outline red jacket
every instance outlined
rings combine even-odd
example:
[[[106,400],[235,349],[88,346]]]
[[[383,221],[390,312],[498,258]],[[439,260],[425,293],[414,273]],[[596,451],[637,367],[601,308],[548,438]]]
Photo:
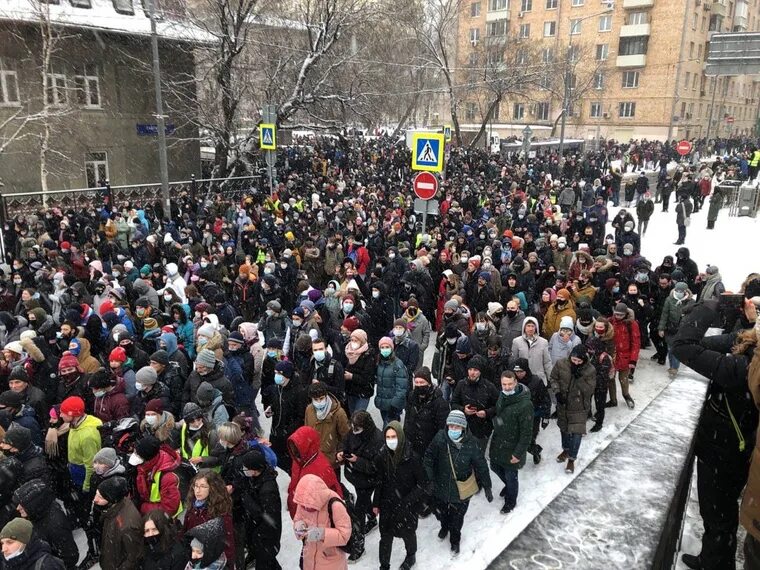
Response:
[[[142,464],[137,467],[136,485],[140,503],[140,513],[145,514],[156,509],[160,509],[166,512],[169,516],[174,517],[177,512],[182,500],[179,485],[179,479],[173,471],[180,465],[181,459],[177,453],[163,446],[155,458]],[[156,502],[150,502],[150,494],[156,472],[162,472],[159,483],[160,501]]]
[[[335,492],[342,498],[343,491],[330,462],[320,450],[320,434],[313,428],[306,425],[297,429],[288,439],[288,451],[292,457],[291,477],[288,489],[287,505],[292,519],[295,515],[297,505],[292,501],[299,481],[304,475],[311,474],[320,477],[325,483],[329,489]],[[293,449],[297,449],[298,457],[294,456]]]
[[[351,245],[348,249],[348,255],[355,252],[356,256],[356,260],[355,264],[357,271],[362,277],[366,275],[370,264],[370,257],[367,248],[363,245],[358,247]]]
[[[638,323],[635,319],[633,311],[629,308],[626,315],[623,319],[618,319],[613,317],[610,321],[614,330],[614,340],[616,349],[615,362],[615,369],[618,371],[627,370],[632,362],[634,364],[638,361],[640,348],[640,332]]]
[[[123,379],[119,378],[114,388],[104,396],[100,398],[96,397],[94,401],[93,410],[93,414],[100,419],[104,423],[125,418],[130,416],[130,405],[125,393],[125,384]]]
[[[211,517],[207,508],[203,507],[199,508],[192,506],[186,511],[182,533],[183,535],[192,529],[217,517]],[[228,568],[231,568],[235,560],[235,553],[234,530],[232,517],[229,513],[221,516],[224,524],[225,538],[225,546],[224,551],[228,564]]]

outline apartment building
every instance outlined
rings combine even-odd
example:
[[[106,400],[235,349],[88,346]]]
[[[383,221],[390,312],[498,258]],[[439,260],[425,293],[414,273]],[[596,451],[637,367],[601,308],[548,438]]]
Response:
[[[113,186],[160,181],[149,16],[146,0],[4,0],[0,8],[0,176],[6,193],[42,191],[44,176],[48,190],[94,187],[107,178]],[[183,19],[183,0],[163,0],[155,2],[163,86],[170,180],[187,180],[191,174],[200,172],[200,148],[197,131],[190,120],[196,113],[194,45],[212,38]]]
[[[705,75],[705,59],[712,35],[717,32],[738,31],[760,31],[760,0],[616,0],[612,2],[596,0],[463,0],[458,23],[457,59],[463,84],[468,65],[477,59],[471,54],[485,48],[492,51],[500,42],[509,45],[503,38],[519,38],[539,47],[546,54],[581,53],[583,58],[576,63],[579,71],[592,69],[594,77],[583,92],[573,97],[571,80],[566,136],[589,139],[599,136],[621,140],[633,138],[659,139],[700,138],[708,135],[719,136],[758,134],[760,112],[760,81],[750,76],[712,78]],[[562,95],[555,90],[538,89],[503,100],[491,120],[491,128],[503,137],[519,133],[528,123],[537,137],[559,136],[558,122],[563,106]],[[461,113],[465,129],[479,127],[486,110],[476,89],[462,94]]]

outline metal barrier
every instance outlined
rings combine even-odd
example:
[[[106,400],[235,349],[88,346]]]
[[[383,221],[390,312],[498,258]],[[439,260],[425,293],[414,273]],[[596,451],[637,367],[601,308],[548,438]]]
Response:
[[[79,210],[100,206],[107,201],[111,201],[115,209],[127,204],[137,207],[143,207],[161,199],[161,183],[156,183],[116,186],[112,186],[106,181],[105,186],[97,188],[82,188],[76,189],[0,194],[2,213],[6,220],[21,215],[28,215],[46,209],[57,207],[64,211],[70,209]],[[229,199],[241,199],[246,195],[261,188],[262,177],[258,175],[237,177],[198,179],[193,175],[190,180],[169,182],[169,194],[173,198],[186,193],[192,201],[203,200],[211,193],[217,192]]]

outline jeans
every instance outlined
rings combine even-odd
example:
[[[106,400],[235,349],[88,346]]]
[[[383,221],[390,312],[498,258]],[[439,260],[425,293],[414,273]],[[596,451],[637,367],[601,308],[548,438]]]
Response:
[[[678,230],[678,238],[677,243],[682,244],[685,242],[686,236],[686,226],[682,224],[678,224],[677,226]]]
[[[390,421],[395,421],[393,420],[400,421],[400,411],[398,410],[392,409],[387,411],[381,409],[381,415],[383,422],[383,427],[386,427]]]
[[[439,387],[442,391],[443,399],[448,402],[451,398],[453,391],[453,386],[444,380],[439,382]]]
[[[617,372],[621,387],[622,394],[624,398],[629,396],[629,383],[628,378],[630,370],[626,369]],[[608,384],[609,390],[610,402],[617,403],[617,387],[615,378],[614,377],[610,379]]]
[[[639,232],[640,236],[646,235],[645,234],[648,228],[648,224],[649,220],[645,220],[639,220]]]
[[[436,500],[436,516],[441,524],[441,528],[449,531],[450,537],[450,544],[459,546],[461,538],[461,531],[463,526],[464,518],[469,506],[469,499],[460,503],[450,503]]]
[[[519,489],[518,469],[511,469],[491,463],[491,469],[505,485],[506,489],[505,498],[505,506],[513,509],[516,505]]]
[[[349,417],[353,415],[357,411],[366,411],[368,407],[370,400],[369,398],[364,398],[356,396],[349,395],[347,396],[348,404]]]
[[[583,436],[580,434],[574,434],[563,432],[561,434],[563,451],[565,451],[568,455],[569,459],[575,460],[577,457]]]
[[[670,368],[678,370],[679,366],[680,366],[680,362],[671,351],[668,351],[667,358],[668,358],[669,368]]]

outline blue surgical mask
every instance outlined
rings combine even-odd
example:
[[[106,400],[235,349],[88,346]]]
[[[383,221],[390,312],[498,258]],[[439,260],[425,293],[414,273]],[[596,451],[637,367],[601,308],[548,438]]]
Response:
[[[277,355],[276,351],[272,351],[267,351],[267,356],[270,358],[275,358]]]
[[[612,292],[615,294],[619,293],[620,288],[616,286],[617,287],[613,287]]]
[[[386,444],[389,449],[393,451],[397,450],[398,444],[398,439],[386,439]]]
[[[382,348],[380,349],[380,353],[383,358],[387,358],[392,354],[392,350],[393,349],[385,347],[387,348]]]
[[[325,360],[326,354],[324,350],[316,350],[318,351],[314,351],[313,355],[315,359],[317,362],[321,362]]]
[[[448,434],[449,438],[453,441],[457,441],[462,437],[463,431],[460,429],[448,429]]]
[[[320,411],[326,408],[327,404],[328,404],[328,400],[326,398],[322,401],[312,400],[312,404],[314,408]]]
[[[343,309],[344,313],[350,313],[354,308],[354,304],[352,303],[344,303],[343,305]]]
[[[511,395],[515,394],[516,390],[514,389],[510,390],[502,390],[502,393],[507,396],[511,396]]]
[[[278,373],[277,372],[274,376],[274,380],[275,384],[279,385],[283,384],[285,379],[283,375]]]
[[[105,396],[106,392],[105,390],[97,390],[99,391],[94,391],[93,393],[96,398],[100,398],[104,396]]]

